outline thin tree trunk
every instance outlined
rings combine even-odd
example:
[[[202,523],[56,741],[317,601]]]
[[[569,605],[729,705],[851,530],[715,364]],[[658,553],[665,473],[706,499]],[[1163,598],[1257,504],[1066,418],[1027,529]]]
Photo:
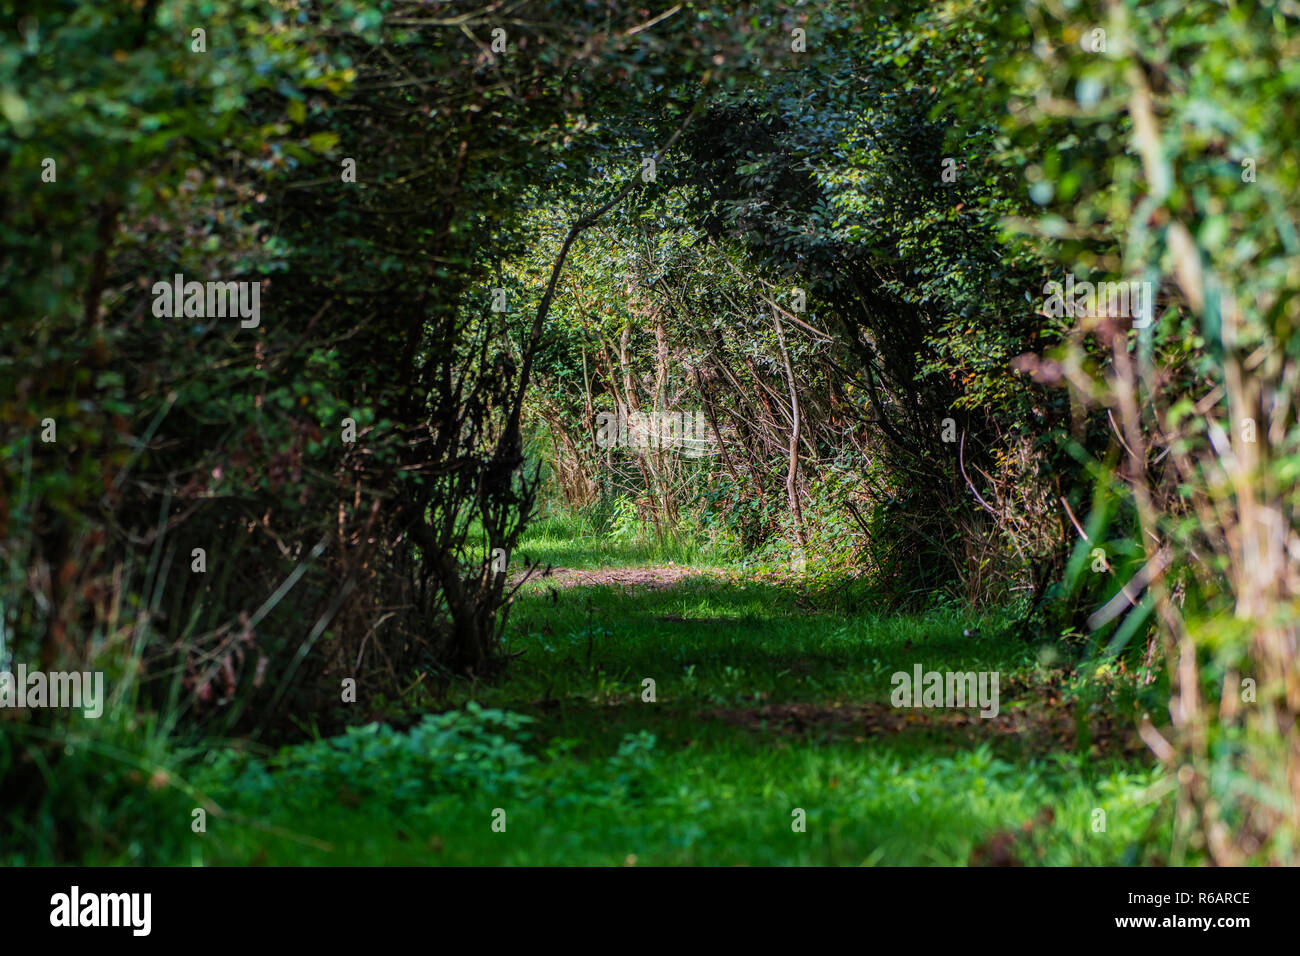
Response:
[[[774,309],[773,317],[786,378],[791,408],[791,425],[789,445],[789,459],[786,482],[787,493],[793,519],[796,539],[801,549],[806,547],[807,543],[798,491],[798,454],[801,426],[798,398],[791,364],[780,320],[779,312]]]

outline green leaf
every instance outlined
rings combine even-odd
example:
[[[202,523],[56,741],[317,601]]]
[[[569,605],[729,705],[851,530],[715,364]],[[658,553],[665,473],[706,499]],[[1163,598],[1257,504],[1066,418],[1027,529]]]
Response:
[[[339,140],[339,134],[332,132],[323,132],[311,135],[308,139],[308,143],[313,150],[319,153],[325,153],[331,151],[337,144]]]

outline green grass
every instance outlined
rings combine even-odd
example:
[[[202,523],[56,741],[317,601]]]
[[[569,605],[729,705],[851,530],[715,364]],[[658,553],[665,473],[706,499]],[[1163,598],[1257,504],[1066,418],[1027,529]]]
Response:
[[[543,515],[529,525],[526,538],[516,550],[512,567],[524,562],[559,568],[592,569],[616,566],[624,567],[669,564],[704,567],[722,565],[730,555],[726,549],[706,542],[687,531],[674,529],[659,537],[638,525],[628,525],[624,530],[617,527],[613,536],[589,516],[563,513]]]
[[[839,707],[888,709],[891,673],[922,663],[927,670],[999,671],[1004,712],[1033,707],[1048,693],[1068,693],[1069,685],[1041,650],[1007,639],[996,616],[975,620],[949,608],[903,618],[854,605],[841,593],[820,597],[797,588],[734,576],[729,579],[695,579],[664,589],[577,587],[551,592],[545,582],[528,583],[510,619],[509,650],[522,653],[499,684],[456,685],[437,707],[452,713],[400,731],[354,731],[348,739],[302,745],[270,758],[230,752],[212,755],[193,775],[227,814],[210,816],[207,834],[194,837],[196,858],[208,863],[439,864],[650,864],[965,864],[979,844],[1001,842],[1019,862],[1064,865],[1151,862],[1168,845],[1165,785],[1145,757],[1089,749],[1083,757],[1060,734],[991,734],[983,727],[914,726],[884,731],[835,715]],[[578,543],[552,522],[539,528],[527,544],[565,567],[640,564],[664,556],[651,545]],[[799,707],[811,717],[803,726],[742,715],[770,706]],[[656,701],[641,699],[646,678],[655,680]],[[505,832],[493,832],[493,812],[505,812]],[[791,827],[797,809],[807,815],[804,833]],[[1106,813],[1104,833],[1092,828],[1098,808]],[[676,563],[703,556],[678,548]]]

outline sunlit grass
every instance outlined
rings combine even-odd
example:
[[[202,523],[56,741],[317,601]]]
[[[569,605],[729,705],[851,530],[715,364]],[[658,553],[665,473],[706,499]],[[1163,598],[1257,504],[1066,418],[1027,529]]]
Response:
[[[517,734],[499,733],[501,747],[516,738],[530,762],[508,775],[485,770],[472,786],[445,793],[446,768],[469,755],[453,740],[419,766],[417,780],[378,759],[364,770],[367,798],[351,794],[361,783],[325,789],[309,766],[290,786],[264,774],[257,788],[211,770],[207,781],[222,805],[299,837],[219,823],[202,843],[205,861],[219,863],[512,864],[966,864],[982,843],[1006,844],[1019,863],[1058,865],[1147,863],[1167,845],[1164,806],[1150,762],[1095,754],[1088,761],[1005,735],[986,740],[933,728],[885,734],[831,721],[801,730],[727,721],[724,714],[779,703],[821,707],[888,702],[891,673],[921,663],[928,669],[993,670],[1031,685],[1039,663],[1032,647],[1000,638],[998,617],[973,618],[950,609],[903,617],[811,598],[798,589],[735,576],[697,578],[663,589],[529,585],[510,618],[507,650],[521,653],[499,684],[455,684],[441,709],[470,703],[527,715],[535,721]],[[590,567],[656,562],[669,552],[684,564],[689,554],[616,543],[596,557],[564,535],[580,525],[554,522],[537,530],[526,546],[574,556],[554,563]],[[495,810],[505,812],[505,832],[492,830]],[[655,701],[643,700],[647,679],[654,680]],[[1096,810],[1105,811],[1105,831],[1095,830]],[[806,830],[793,829],[800,810]]]

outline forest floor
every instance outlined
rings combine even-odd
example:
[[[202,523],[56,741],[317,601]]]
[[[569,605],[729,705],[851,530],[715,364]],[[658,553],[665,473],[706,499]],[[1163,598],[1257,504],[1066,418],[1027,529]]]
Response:
[[[715,567],[688,553],[671,562],[642,546],[532,538],[533,558],[562,570],[524,582],[508,624],[508,652],[518,655],[499,682],[454,685],[436,709],[452,713],[363,730],[260,757],[231,753],[210,758],[199,782],[222,811],[208,827],[203,863],[474,864],[916,864],[1067,865],[1159,862],[1167,848],[1168,786],[1130,730],[1134,706],[1119,686],[1103,695],[1042,649],[1005,636],[1005,620],[948,607],[909,615],[887,614],[740,567]],[[999,714],[982,718],[977,708],[899,708],[891,705],[892,674],[925,670],[998,673]]]

